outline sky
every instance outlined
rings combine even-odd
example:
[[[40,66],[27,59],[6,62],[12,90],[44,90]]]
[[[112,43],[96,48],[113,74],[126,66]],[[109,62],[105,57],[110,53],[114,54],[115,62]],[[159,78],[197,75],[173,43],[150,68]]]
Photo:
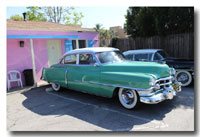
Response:
[[[75,7],[76,11],[81,12],[82,12],[84,16],[82,19],[82,23],[83,23],[82,27],[90,28],[94,28],[95,26],[95,24],[102,24],[102,27],[105,29],[109,29],[109,27],[116,26],[124,26],[126,12],[127,12],[128,7],[121,7],[117,6],[109,7],[108,6],[104,7],[98,7],[94,6],[96,7]],[[7,7],[7,19],[9,19],[12,15],[16,15],[17,14],[22,15],[23,12],[27,11],[26,7]]]

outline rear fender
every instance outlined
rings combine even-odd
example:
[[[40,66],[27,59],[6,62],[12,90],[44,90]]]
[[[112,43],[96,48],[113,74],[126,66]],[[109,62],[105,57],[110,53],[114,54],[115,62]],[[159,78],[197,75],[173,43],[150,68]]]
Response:
[[[47,81],[47,82],[51,82],[63,85],[64,84],[66,84],[65,77],[65,70],[60,68],[46,68],[44,67],[42,71],[42,74],[41,79]]]

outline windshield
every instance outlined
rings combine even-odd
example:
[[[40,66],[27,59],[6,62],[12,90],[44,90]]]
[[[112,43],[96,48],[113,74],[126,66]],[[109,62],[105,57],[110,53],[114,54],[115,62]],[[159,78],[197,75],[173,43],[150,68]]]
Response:
[[[169,58],[169,55],[165,52],[161,50],[162,51],[158,51],[158,52],[161,57],[161,59],[164,59]]]
[[[97,58],[98,58],[101,63],[106,63],[121,62],[125,60],[125,59],[124,55],[119,52],[120,51],[109,51],[107,52],[100,52],[96,53]]]

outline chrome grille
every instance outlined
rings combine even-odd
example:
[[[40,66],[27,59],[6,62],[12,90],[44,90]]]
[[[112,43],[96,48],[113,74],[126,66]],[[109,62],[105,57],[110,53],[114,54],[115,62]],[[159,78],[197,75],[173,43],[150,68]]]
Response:
[[[163,89],[165,87],[169,87],[172,83],[172,77],[165,77],[167,78],[163,78],[156,80],[156,84],[159,84],[160,85],[160,89]]]

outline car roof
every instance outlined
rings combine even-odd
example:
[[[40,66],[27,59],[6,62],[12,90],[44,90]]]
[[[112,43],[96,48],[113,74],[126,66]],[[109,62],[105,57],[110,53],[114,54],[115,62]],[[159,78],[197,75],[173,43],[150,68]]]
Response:
[[[135,53],[133,54],[137,53],[135,54],[140,53],[154,53],[163,49],[139,49],[137,50],[131,50],[123,52],[124,55],[131,54]]]
[[[90,48],[84,48],[72,50],[68,52],[67,51],[64,55],[70,54],[85,53],[94,53],[99,52],[114,51],[118,51],[120,50],[116,48],[106,47],[92,47]]]

